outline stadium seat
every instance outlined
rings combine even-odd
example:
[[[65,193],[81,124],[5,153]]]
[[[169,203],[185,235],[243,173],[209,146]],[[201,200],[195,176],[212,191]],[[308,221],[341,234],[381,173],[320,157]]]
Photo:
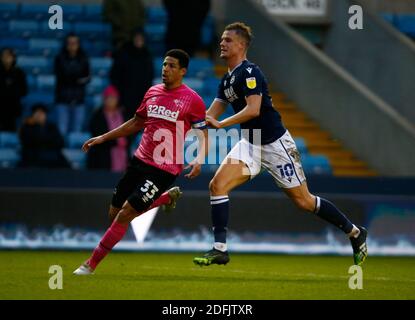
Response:
[[[51,60],[44,57],[34,56],[19,56],[17,60],[17,65],[26,71],[26,72],[34,74],[47,73],[51,73],[52,69],[52,62]]]
[[[91,110],[92,111],[101,106],[102,106],[103,101],[102,94],[96,94],[92,95],[87,95],[86,98],[86,104]]]
[[[203,94],[207,96],[216,96],[218,88],[220,81],[220,79],[216,79],[218,78],[211,76],[213,77],[208,77],[204,79],[203,78],[204,83],[204,87]]]
[[[304,170],[306,174],[332,174],[332,169],[330,165],[329,161],[325,156],[321,155],[302,155],[302,165]]]
[[[65,157],[68,161],[73,169],[85,169],[86,167],[86,155],[82,150],[78,149],[63,149],[62,151]]]
[[[160,42],[164,41],[164,36],[166,32],[166,24],[156,23],[151,24],[149,23],[144,26],[145,33],[149,42]]]
[[[88,132],[72,132],[68,134],[67,138],[67,142],[66,144],[69,149],[80,149],[84,143],[86,141],[91,138],[91,134]]]
[[[40,29],[39,23],[35,21],[31,20],[11,20],[9,23],[9,30],[12,36],[20,37],[24,37],[27,38],[32,36],[37,33]]]
[[[33,54],[38,55],[38,54],[46,56],[52,56],[56,55],[61,48],[62,46],[62,42],[58,40],[54,39],[34,38],[33,38],[29,40],[29,49],[32,55]]]
[[[415,15],[406,14],[404,15],[398,15],[396,18],[396,26],[401,32],[405,33],[411,37],[415,37]]]
[[[201,92],[204,84],[202,80],[195,78],[193,78],[185,77],[183,81],[184,83],[185,84],[197,92]]]
[[[158,23],[166,23],[167,21],[167,13],[165,9],[163,7],[159,6],[149,6],[146,11],[147,19],[147,23],[153,24]]]
[[[112,60],[109,58],[96,58],[96,57],[90,59],[90,64],[92,71],[93,74],[101,76],[106,76],[111,68],[112,64]]]
[[[28,41],[29,40],[15,37],[11,38],[6,38],[6,37],[0,39],[0,48],[2,48],[7,47],[12,48],[19,54],[22,52],[26,52],[29,46]]]
[[[84,15],[85,21],[102,21],[102,6],[99,4],[87,4],[89,5],[84,5]]]
[[[390,13],[381,13],[380,16],[385,20],[393,25],[394,25],[395,19],[395,15]]]
[[[82,37],[87,37],[90,39],[101,38],[103,39],[112,37],[111,36],[111,27],[109,24],[97,22],[75,22],[73,26],[73,31],[78,34]]]
[[[215,75],[214,74],[214,67],[212,61],[208,59],[202,58],[192,58],[190,62],[188,71],[187,76],[192,77],[197,77],[202,78]]]
[[[100,56],[104,56],[110,52],[111,52],[111,43],[107,41],[108,42],[102,41],[92,41],[90,40],[88,41],[85,40],[80,42],[82,47],[88,55],[92,57],[95,56],[99,57]]]
[[[68,21],[64,19],[63,22],[63,29],[50,29],[48,21],[41,21],[40,24],[40,28],[37,34],[38,34],[39,37],[53,39],[57,39],[61,40],[62,39],[69,33],[73,31],[73,23]]]
[[[109,81],[107,78],[99,77],[95,77],[97,76],[93,77],[87,86],[87,93],[90,94],[97,94],[102,92],[109,83]]]
[[[40,4],[26,3],[22,3],[20,7],[20,11],[19,15],[21,18],[28,19],[34,19],[39,20],[44,19],[51,14],[48,13],[50,5],[48,4]]]
[[[54,75],[50,75],[42,74],[37,77],[37,87],[39,90],[46,91],[51,91],[55,89],[56,80]]]
[[[301,155],[309,153],[308,152],[308,150],[306,146],[305,140],[302,138],[296,138],[294,139],[296,144],[297,148]]]
[[[0,149],[0,167],[3,168],[11,168],[16,167],[16,166],[20,159],[20,155],[16,149],[6,148],[8,149]]]
[[[26,80],[29,88],[29,92],[33,91],[37,89],[37,77],[31,74],[27,74],[26,76]]]
[[[0,3],[0,19],[3,20],[7,20],[14,19],[17,17],[18,11],[18,4],[16,3]]]
[[[82,21],[84,18],[84,9],[82,5],[80,4],[62,4],[63,13],[64,15],[64,19],[70,21]]]
[[[214,21],[212,16],[208,15],[202,27],[201,38],[201,44],[205,46],[211,45],[214,39],[215,32],[214,27]]]
[[[30,109],[33,105],[37,103],[41,103],[46,105],[49,106],[53,105],[54,101],[54,95],[52,92],[38,91],[34,91],[29,93],[26,97],[24,97],[22,101],[24,105],[25,105],[27,109],[25,110],[30,113]]]
[[[7,148],[18,149],[20,146],[20,142],[17,133],[11,132],[0,132],[0,149],[3,148]]]

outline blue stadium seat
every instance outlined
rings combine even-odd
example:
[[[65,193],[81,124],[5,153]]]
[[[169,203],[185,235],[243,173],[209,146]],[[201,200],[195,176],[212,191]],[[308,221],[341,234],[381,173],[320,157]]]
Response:
[[[68,21],[64,19],[63,22],[63,29],[50,29],[49,25],[48,20],[42,21],[40,23],[40,28],[38,34],[39,37],[45,38],[58,39],[62,39],[69,33],[73,31],[73,23]]]
[[[220,79],[216,79],[218,78],[212,76],[205,79],[203,79],[204,83],[204,89],[203,94],[209,96],[216,96],[218,88],[220,81]]]
[[[89,41],[84,40],[80,42],[82,47],[88,54],[88,55],[92,57],[95,56],[99,57],[100,56],[104,56],[109,53],[112,49],[111,44],[109,41],[105,42],[106,41],[93,41],[89,40]]]
[[[55,39],[33,38],[29,40],[29,49],[31,52],[31,54],[38,54],[46,56],[52,56],[56,55],[61,48],[62,44],[61,41]]]
[[[166,24],[156,23],[151,24],[149,23],[145,25],[144,30],[146,35],[149,42],[160,42],[164,41],[164,36],[166,32]]]
[[[147,23],[153,24],[156,23],[166,23],[167,21],[167,13],[165,9],[163,7],[159,6],[149,6],[146,11]]]
[[[154,60],[153,61],[154,73],[155,77],[161,77],[162,70],[162,66],[164,59],[163,57],[156,57],[152,59]]]
[[[187,76],[192,77],[194,76],[202,78],[215,75],[214,74],[214,67],[212,61],[208,59],[202,58],[192,58],[190,62],[188,71]]]
[[[201,38],[201,44],[205,46],[211,45],[214,40],[215,31],[214,28],[214,21],[212,16],[208,15],[202,27]]]
[[[110,58],[96,58],[96,57],[90,59],[90,64],[92,71],[93,74],[101,76],[106,76],[111,68],[112,64],[112,59]]]
[[[40,4],[26,3],[22,3],[20,7],[20,12],[19,16],[22,18],[29,19],[34,19],[39,20],[44,19],[50,15],[48,11],[49,11],[50,4]]]
[[[62,151],[64,155],[70,164],[73,169],[85,169],[86,167],[86,155],[82,150],[78,149],[63,149]]]
[[[51,91],[55,89],[56,80],[54,75],[50,75],[42,74],[37,77],[37,87],[39,90],[46,91]]]
[[[89,5],[84,5],[84,13],[85,21],[102,21],[102,6],[99,4],[87,4]]]
[[[40,29],[39,23],[35,21],[31,20],[11,20],[9,23],[9,30],[11,35],[13,36],[22,37],[26,37],[24,38],[30,37],[37,33]]]
[[[102,93],[102,92],[109,83],[109,81],[107,78],[101,77],[92,77],[92,78],[88,85],[87,86],[87,93],[90,94],[95,94]]]
[[[398,15],[396,19],[396,27],[402,32],[407,34],[411,37],[415,37],[415,15],[406,14],[404,15]]]
[[[27,113],[29,113],[32,106],[37,103],[41,103],[46,105],[49,106],[53,105],[54,101],[54,95],[52,92],[38,91],[34,91],[29,93],[26,97],[24,97],[22,101],[26,108]]]
[[[197,92],[201,92],[203,90],[203,86],[204,84],[202,80],[195,78],[185,77],[183,81],[184,83],[185,84]]]
[[[91,134],[88,132],[72,132],[68,134],[67,138],[67,142],[66,144],[69,149],[81,149],[81,148],[85,141],[86,141],[91,138]]]
[[[26,52],[28,48],[28,41],[27,39],[17,38],[0,38],[0,48],[9,47],[14,49],[17,53]]]
[[[61,4],[63,10],[64,20],[73,21],[83,21],[84,17],[84,10],[83,5],[79,4]]]
[[[30,73],[34,74],[47,73],[51,73],[52,69],[52,62],[51,60],[46,58],[47,57],[31,56],[19,56],[17,60],[17,65],[19,66],[27,72]]]
[[[320,155],[302,155],[302,162],[303,168],[306,174],[332,174],[332,169],[330,165],[329,161],[326,156]]]
[[[90,39],[101,38],[107,39],[111,37],[111,27],[109,24],[97,22],[75,22],[73,26],[73,31],[78,34],[82,37],[86,37],[90,38]]]
[[[29,88],[29,91],[32,91],[37,89],[37,77],[31,74],[27,74],[26,76],[26,80]]]
[[[309,153],[304,139],[302,138],[295,138],[295,143],[297,147],[297,148],[301,155]]]
[[[17,133],[7,132],[0,132],[0,148],[7,148],[18,149],[20,146],[20,142]]]
[[[380,16],[385,20],[393,25],[394,25],[395,19],[395,15],[390,13],[381,13]]]
[[[20,155],[16,149],[12,149],[9,148],[5,149],[0,149],[0,168],[11,168],[16,167],[16,166],[20,159]]]
[[[18,13],[18,4],[16,3],[0,3],[0,19],[3,20],[7,20],[14,19],[17,17]]]
[[[92,111],[102,106],[103,102],[102,94],[100,93],[101,94],[87,95],[86,98],[86,104],[91,110]]]

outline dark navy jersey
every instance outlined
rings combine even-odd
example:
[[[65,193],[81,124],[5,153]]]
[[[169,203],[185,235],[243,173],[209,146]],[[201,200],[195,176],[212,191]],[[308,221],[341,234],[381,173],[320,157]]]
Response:
[[[241,129],[249,129],[249,140],[252,144],[253,129],[261,129],[261,144],[266,144],[271,143],[279,138],[284,134],[286,130],[282,123],[280,114],[274,109],[271,98],[269,94],[267,82],[262,72],[258,66],[246,60],[245,60],[232,71],[225,74],[220,83],[218,88],[217,99],[225,103],[230,103],[235,113],[239,112],[247,106],[245,98],[252,95],[258,95],[262,96],[260,115],[241,124]]]

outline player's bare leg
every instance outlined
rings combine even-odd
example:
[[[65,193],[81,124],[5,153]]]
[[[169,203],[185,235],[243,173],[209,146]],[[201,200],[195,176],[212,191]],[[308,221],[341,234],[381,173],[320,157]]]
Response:
[[[348,235],[353,249],[355,264],[359,265],[363,263],[367,256],[367,244],[366,246],[367,231],[364,227],[358,226],[358,227],[351,223],[347,217],[333,204],[327,200],[311,194],[308,189],[306,182],[303,182],[300,186],[283,190],[287,195],[296,205],[300,209],[314,214],[342,230],[342,231]]]
[[[97,266],[120,240],[123,238],[131,221],[143,213],[151,209],[162,205],[175,206],[177,200],[181,195],[180,189],[177,187],[173,187],[161,195],[147,210],[140,212],[133,208],[127,200],[121,209],[111,206],[109,211],[110,219],[113,218],[113,221],[110,227],[104,235],[98,246],[94,250],[90,258],[73,273],[76,275],[91,275]]]
[[[214,264],[225,264],[229,262],[229,256],[227,252],[226,239],[226,235],[229,211],[229,200],[228,196],[229,192],[238,186],[248,181],[250,177],[248,169],[244,163],[238,160],[228,158],[227,160],[222,163],[209,185],[211,199],[212,215],[212,219],[215,241],[213,249],[205,253],[203,256],[194,258],[194,263],[200,266]]]

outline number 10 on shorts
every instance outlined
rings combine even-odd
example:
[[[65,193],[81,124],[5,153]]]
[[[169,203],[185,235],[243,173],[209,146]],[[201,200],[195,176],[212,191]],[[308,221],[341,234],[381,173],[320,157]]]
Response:
[[[283,166],[284,165],[278,165],[277,168],[278,170],[279,168],[280,172],[282,178],[289,177],[293,176],[294,172],[294,170],[292,164],[288,163]]]

